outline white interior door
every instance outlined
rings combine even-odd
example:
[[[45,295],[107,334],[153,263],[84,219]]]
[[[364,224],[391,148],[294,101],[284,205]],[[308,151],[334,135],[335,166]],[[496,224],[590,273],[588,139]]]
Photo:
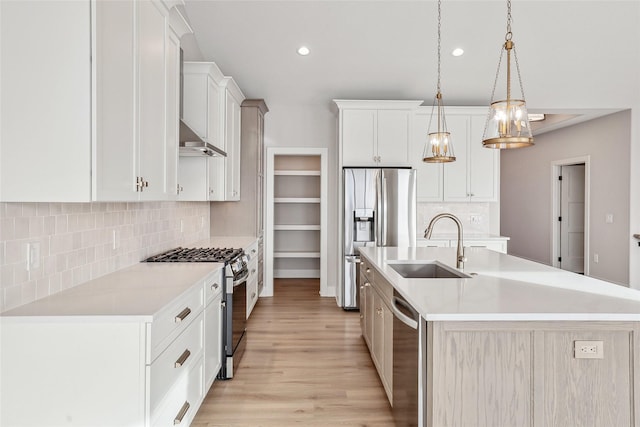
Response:
[[[560,205],[561,209],[560,234],[560,268],[574,272],[584,274],[584,259],[585,195],[585,164],[578,164],[576,165],[566,165],[561,167],[561,178]]]

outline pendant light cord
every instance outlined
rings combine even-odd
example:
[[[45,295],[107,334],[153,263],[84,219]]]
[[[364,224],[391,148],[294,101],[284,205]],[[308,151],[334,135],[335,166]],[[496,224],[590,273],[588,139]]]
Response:
[[[512,39],[512,32],[511,27],[512,21],[511,4],[511,0],[507,0],[507,28],[505,38],[506,42]]]
[[[438,0],[438,18],[437,33],[438,37],[437,46],[437,57],[438,61],[437,68],[437,93],[440,94],[441,92],[441,78],[440,80],[441,72],[441,0]]]

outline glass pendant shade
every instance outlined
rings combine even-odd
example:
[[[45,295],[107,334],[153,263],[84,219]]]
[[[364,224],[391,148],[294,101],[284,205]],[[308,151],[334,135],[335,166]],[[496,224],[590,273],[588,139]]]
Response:
[[[507,0],[507,30],[504,43],[501,52],[493,88],[491,101],[483,138],[483,146],[490,148],[505,149],[519,148],[533,145],[533,139],[528,115],[515,45],[512,39],[511,23],[512,19],[511,10],[511,0]],[[494,97],[498,81],[503,56],[506,51],[506,99],[496,101]],[[512,56],[514,60],[521,97],[514,100],[511,96],[511,71]]]
[[[423,156],[423,162],[430,163],[443,163],[452,162],[456,160],[454,153],[452,140],[450,132],[448,132],[444,115],[444,109],[442,105],[442,96],[438,92],[433,108],[429,128],[431,131],[431,124],[435,118],[437,131],[428,133],[427,143],[425,145]],[[437,111],[437,117],[435,117]]]
[[[519,148],[533,145],[533,140],[525,101],[517,99],[494,101],[490,106],[489,115],[483,140],[483,145],[489,147],[501,149]]]

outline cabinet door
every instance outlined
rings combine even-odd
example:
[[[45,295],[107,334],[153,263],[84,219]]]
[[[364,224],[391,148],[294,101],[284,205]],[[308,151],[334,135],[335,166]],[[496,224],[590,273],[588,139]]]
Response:
[[[383,308],[384,302],[375,290],[372,291],[374,303],[374,314],[372,343],[373,348],[372,355],[379,373],[382,377],[383,371],[384,343],[384,310]]]
[[[377,115],[377,152],[378,162],[380,166],[401,166],[410,164],[409,157],[409,146],[410,124],[411,112],[404,110],[378,110]]]
[[[376,138],[376,110],[343,110],[341,113],[342,137],[342,146],[343,166],[376,166],[375,140]]]
[[[95,2],[95,51],[93,64],[95,75],[93,104],[95,112],[92,195],[94,201],[117,201],[137,200],[136,186],[137,160],[135,130],[135,80],[134,67],[136,56],[134,44],[135,18],[135,3],[131,1]],[[117,31],[112,30],[117,27]]]
[[[205,307],[204,334],[204,356],[205,394],[213,382],[221,366],[222,342],[221,338],[222,320],[221,299],[223,294],[219,294]]]
[[[226,177],[226,200],[231,201],[236,201],[240,199],[240,158],[241,154],[240,149],[240,128],[241,124],[240,119],[241,109],[239,101],[235,99],[229,90],[227,89],[225,119],[225,127],[227,146]]]
[[[207,176],[208,166],[208,159],[204,157],[179,156],[179,184],[182,189],[178,196],[178,200],[185,201],[205,201],[209,200],[209,188],[208,183],[203,178]]]
[[[443,165],[444,171],[444,201],[469,201],[468,180],[468,151],[469,128],[469,115],[449,115],[447,118],[448,129],[451,134],[456,158],[455,162],[448,163]]]
[[[208,169],[207,178],[208,176],[208,200],[213,201],[224,201],[226,194],[226,172],[227,158],[215,156],[207,159]]]
[[[165,62],[166,82],[166,112],[165,121],[166,131],[165,142],[166,146],[165,165],[166,194],[166,198],[171,199],[177,198],[178,190],[178,175],[179,133],[180,71],[180,40],[171,29],[167,29]]]
[[[211,77],[207,76],[207,127],[206,138],[208,142],[224,151],[226,150],[226,146],[221,126],[222,122],[221,101],[221,90],[218,85]]]
[[[139,6],[138,57],[138,94],[139,139],[138,154],[139,175],[149,184],[140,194],[140,200],[161,200],[167,195],[165,168],[165,161],[167,154],[165,131],[166,90],[165,83],[165,31],[168,27],[163,12],[150,0],[137,2]]]
[[[415,113],[412,122],[412,130],[410,150],[410,154],[412,161],[412,166],[417,172],[417,202],[423,202],[442,201],[443,197],[443,165],[439,163],[426,163],[422,161],[424,149],[427,142],[428,127],[430,118],[430,114],[426,113]]]
[[[497,201],[499,192],[499,160],[500,150],[482,147],[482,138],[484,131],[486,116],[477,115],[479,116],[471,116],[471,123],[469,143],[469,176],[470,180],[469,187],[471,201]]]
[[[364,286],[365,298],[365,319],[364,317],[365,324],[364,337],[367,344],[371,353],[373,354],[373,338],[372,336],[374,328],[375,305],[374,296],[375,293],[369,282],[365,282]]]

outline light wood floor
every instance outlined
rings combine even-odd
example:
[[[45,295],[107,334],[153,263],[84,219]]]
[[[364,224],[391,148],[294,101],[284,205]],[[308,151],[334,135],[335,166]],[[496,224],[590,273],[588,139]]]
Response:
[[[275,282],[274,298],[260,298],[248,322],[248,339],[246,351],[234,378],[227,381],[216,381],[206,397],[193,423],[192,427],[247,426],[394,426],[390,406],[360,333],[358,312],[346,312],[336,306],[335,299],[318,297],[319,284],[317,280],[305,279],[282,279]]]

